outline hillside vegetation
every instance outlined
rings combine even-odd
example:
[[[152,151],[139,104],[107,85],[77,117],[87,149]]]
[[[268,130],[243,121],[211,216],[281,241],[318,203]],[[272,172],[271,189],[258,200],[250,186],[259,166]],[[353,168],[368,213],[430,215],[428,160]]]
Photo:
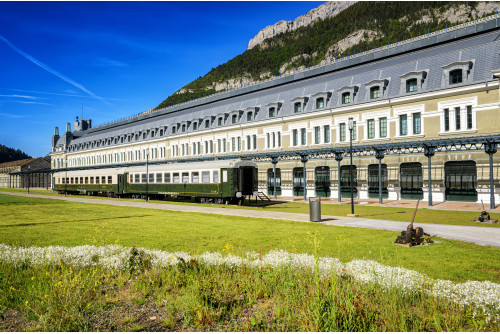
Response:
[[[31,158],[31,156],[30,156],[18,149],[11,148],[4,145],[0,144],[0,163],[8,162],[13,161]]]
[[[190,83],[163,101],[157,108],[161,108],[230,88],[239,87],[242,82],[254,81],[280,74],[291,69],[311,66],[327,59],[355,53],[384,44],[430,32],[468,20],[474,20],[474,14],[480,15],[489,9],[484,3],[472,2],[423,2],[359,2],[347,8],[334,17],[321,20],[311,25],[274,36],[255,47],[214,68],[205,75]]]

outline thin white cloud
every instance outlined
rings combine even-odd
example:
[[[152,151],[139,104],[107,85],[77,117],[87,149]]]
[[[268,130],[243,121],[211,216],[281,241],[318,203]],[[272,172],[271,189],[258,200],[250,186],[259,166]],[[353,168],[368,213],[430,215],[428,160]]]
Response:
[[[47,99],[45,98],[37,97],[33,96],[21,95],[15,95],[17,94],[10,95],[0,94],[0,97],[17,98],[21,98],[33,100],[43,99]]]
[[[66,82],[74,86],[84,92],[90,96],[103,102],[107,104],[112,105],[111,103],[87,89],[82,85],[67,77],[49,66],[38,60],[32,56],[21,50],[14,45],[7,39],[0,34],[0,40],[4,41],[8,46],[16,52],[36,65]]]
[[[6,90],[19,92],[32,93],[42,94],[49,95],[62,96],[77,97],[81,97],[88,98],[88,96],[86,95],[80,95],[75,92],[71,90],[67,90],[66,93],[45,92],[41,91],[25,90],[20,89],[4,88],[0,87],[0,90]],[[128,101],[127,99],[123,99],[106,97],[105,99],[107,100],[120,101]]]

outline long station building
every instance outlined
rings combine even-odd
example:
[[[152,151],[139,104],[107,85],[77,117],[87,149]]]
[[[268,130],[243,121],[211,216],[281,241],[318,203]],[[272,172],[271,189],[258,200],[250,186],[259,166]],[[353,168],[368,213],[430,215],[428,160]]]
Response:
[[[352,185],[355,198],[418,199],[439,201],[470,201],[494,204],[499,202],[500,158],[495,154],[500,140],[500,25],[497,16],[493,16],[387,45],[377,45],[340,59],[330,59],[314,67],[293,71],[239,88],[156,110],[150,110],[122,120],[94,127],[89,120],[76,120],[73,130],[68,122],[65,134],[59,135],[57,127],[52,142],[52,166],[53,171],[91,169],[137,165],[243,158],[256,160],[259,170],[259,190],[270,195],[289,197],[321,196],[335,199],[348,196]],[[350,184],[351,165],[354,178]]]

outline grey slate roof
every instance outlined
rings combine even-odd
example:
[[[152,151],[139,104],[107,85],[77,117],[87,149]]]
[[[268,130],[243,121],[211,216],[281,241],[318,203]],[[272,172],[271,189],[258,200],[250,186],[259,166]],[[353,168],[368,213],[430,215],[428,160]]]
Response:
[[[179,106],[177,111],[167,110],[140,116],[114,124],[110,124],[78,133],[71,142],[72,152],[87,149],[77,145],[112,138],[112,143],[102,145],[98,147],[112,147],[117,137],[120,145],[120,136],[127,134],[133,135],[131,143],[151,140],[150,135],[143,141],[142,132],[153,129],[164,130],[164,136],[172,135],[172,127],[192,122],[186,132],[192,132],[193,120],[197,121],[215,116],[209,128],[217,128],[217,117],[226,114],[230,115],[223,125],[231,125],[231,112],[257,107],[258,112],[253,120],[260,121],[269,118],[266,105],[270,103],[283,102],[277,116],[281,117],[293,114],[293,99],[299,97],[309,98],[301,113],[315,112],[315,102],[312,96],[321,92],[330,92],[331,95],[324,108],[340,108],[338,90],[346,86],[358,88],[357,96],[352,104],[360,104],[374,102],[366,99],[368,95],[366,84],[376,80],[387,79],[386,93],[381,99],[393,98],[416,93],[401,92],[401,76],[413,71],[425,71],[427,76],[422,90],[417,93],[435,91],[443,89],[443,66],[460,61],[471,61],[472,67],[469,80],[454,87],[492,80],[492,70],[500,68],[500,29],[496,28],[487,32],[460,39],[452,39],[424,48],[406,52],[403,47],[400,54],[345,67],[341,69],[320,68],[294,75],[294,79],[284,83],[282,79],[264,83],[259,87],[234,92],[229,98],[219,94],[218,99],[205,99]],[[242,112],[238,125],[246,122],[246,112]],[[418,45],[424,43],[420,40],[414,43]],[[361,62],[363,56],[353,62]],[[139,139],[135,140],[135,135],[140,133]],[[205,130],[203,124],[198,130]],[[320,74],[314,75],[314,70]],[[155,138],[159,138],[157,132]],[[123,143],[129,143],[127,139]]]

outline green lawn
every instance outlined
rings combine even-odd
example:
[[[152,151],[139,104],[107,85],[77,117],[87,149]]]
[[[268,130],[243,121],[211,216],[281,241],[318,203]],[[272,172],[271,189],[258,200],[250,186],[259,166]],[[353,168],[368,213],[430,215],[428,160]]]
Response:
[[[488,280],[500,283],[500,249],[443,239],[438,243],[423,247],[406,248],[393,245],[397,232],[345,227],[328,226],[316,223],[306,223],[205,214],[91,204],[75,203],[49,199],[25,198],[0,194],[0,243],[27,246],[65,245],[70,246],[88,244],[116,243],[126,246],[136,246],[173,251],[186,251],[192,254],[198,254],[208,251],[221,251],[228,245],[233,246],[235,255],[244,255],[246,251],[267,252],[272,249],[281,249],[312,254],[314,238],[320,241],[318,255],[336,257],[343,261],[349,261],[355,258],[373,259],[384,264],[412,269],[436,278],[459,281],[474,280]]]
[[[500,223],[495,224],[483,223],[475,223],[471,221],[478,216],[479,212],[473,211],[460,211],[438,210],[419,207],[415,221],[416,223],[427,223],[453,225],[493,227],[500,228]],[[361,205],[356,205],[355,212],[362,218],[380,219],[398,221],[411,221],[414,210],[413,208],[389,207],[384,207]],[[259,201],[257,204],[253,201],[247,205],[241,206],[231,205],[231,208],[253,210],[261,210],[281,212],[302,213],[309,213],[309,204],[302,202],[263,202]],[[348,204],[321,204],[322,215],[345,216],[351,212],[351,206]],[[178,205],[192,205],[214,207],[227,207],[227,205],[203,204],[180,200],[158,201],[152,200],[151,203],[160,203],[165,204],[172,203]],[[62,196],[52,191],[41,190],[29,191],[35,194]],[[121,199],[109,198],[100,196],[99,198],[103,199],[125,201],[137,201],[141,202],[144,200],[130,199]],[[21,192],[28,192],[23,189],[3,189],[0,191]],[[500,220],[500,213],[491,213],[491,218]],[[71,197],[77,197],[88,198],[88,196],[75,196],[71,195]]]

